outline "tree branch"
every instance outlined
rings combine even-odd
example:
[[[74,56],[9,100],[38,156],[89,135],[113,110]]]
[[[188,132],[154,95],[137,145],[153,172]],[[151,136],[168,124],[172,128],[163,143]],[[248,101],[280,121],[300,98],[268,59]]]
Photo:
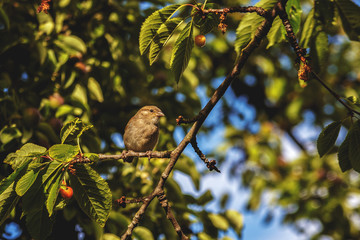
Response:
[[[170,204],[169,204],[165,194],[164,191],[161,191],[157,197],[161,206],[163,207],[166,213],[166,216],[167,218],[172,224],[179,237],[183,240],[187,240],[189,239],[183,232],[179,224],[173,214],[171,210],[171,208]]]
[[[113,155],[99,154],[99,160],[101,161],[112,160],[116,160],[123,159],[125,162],[128,157],[139,157],[158,158],[170,158],[171,151],[160,151],[162,152],[157,151],[139,152],[130,151],[124,150],[121,154]]]
[[[268,14],[265,19],[257,30],[254,37],[242,51],[231,73],[229,73],[220,86],[216,89],[211,98],[204,108],[199,112],[201,113],[199,118],[193,125],[184,138],[179,144],[171,153],[169,162],[162,174],[157,185],[154,190],[145,201],[135,215],[127,230],[121,238],[124,240],[130,238],[133,230],[144,214],[148,206],[155,196],[159,196],[163,190],[166,181],[174,167],[181,154],[185,148],[192,140],[196,135],[207,117],[214,107],[224,94],[232,82],[232,81],[236,79],[245,63],[252,52],[260,45],[261,41],[268,33],[277,14],[277,5],[271,10],[271,14]],[[281,0],[285,4],[288,0]]]

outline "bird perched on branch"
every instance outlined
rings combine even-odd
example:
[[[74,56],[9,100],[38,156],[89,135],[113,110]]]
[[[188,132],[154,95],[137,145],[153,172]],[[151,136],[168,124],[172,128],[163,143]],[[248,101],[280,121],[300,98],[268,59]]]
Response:
[[[158,126],[160,118],[161,117],[165,116],[159,108],[155,106],[144,106],[130,119],[125,128],[124,137],[124,142],[126,149],[136,152],[143,152],[152,151],[156,145],[158,141],[159,137],[159,126]],[[130,157],[125,160],[131,162],[134,157]]]

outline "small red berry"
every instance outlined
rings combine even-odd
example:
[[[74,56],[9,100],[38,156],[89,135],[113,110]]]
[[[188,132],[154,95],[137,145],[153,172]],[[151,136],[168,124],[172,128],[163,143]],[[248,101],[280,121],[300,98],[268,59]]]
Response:
[[[64,199],[68,199],[67,200],[72,198],[73,194],[73,190],[70,186],[66,186],[63,188],[62,186],[60,189],[60,194]]]
[[[195,38],[195,43],[198,47],[202,47],[205,46],[206,42],[206,37],[203,35],[197,35]]]

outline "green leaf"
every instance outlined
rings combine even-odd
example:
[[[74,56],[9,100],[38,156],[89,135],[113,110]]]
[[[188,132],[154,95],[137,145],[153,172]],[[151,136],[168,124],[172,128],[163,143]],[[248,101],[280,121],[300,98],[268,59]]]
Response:
[[[184,21],[182,18],[177,17],[168,20],[160,26],[156,34],[151,42],[149,54],[149,59],[150,65],[152,65],[156,59],[159,54],[161,50],[166,44],[173,34],[178,26]]]
[[[104,101],[103,93],[100,84],[94,79],[96,78],[90,77],[88,80],[88,87],[87,85],[90,95],[90,97],[95,100],[101,103],[102,102]]]
[[[112,205],[112,195],[107,183],[97,172],[87,165],[76,165],[76,175],[70,174],[70,182],[74,192],[74,196],[80,207],[89,217],[93,219],[103,227],[109,215]]]
[[[93,127],[92,125],[89,125],[82,122],[79,118],[75,118],[75,119],[65,124],[61,130],[60,134],[61,142],[62,143],[66,142],[70,142],[77,138],[79,138],[84,132]]]
[[[2,193],[0,196],[0,225],[2,225],[7,218],[8,217],[20,198],[16,193],[15,188],[15,182],[12,182]]]
[[[316,35],[315,43],[315,49],[314,47],[312,48],[310,53],[312,58],[313,58],[313,64],[316,64],[315,68],[319,70],[322,68],[327,58],[329,51],[328,35],[325,32],[321,31]]]
[[[300,0],[289,0],[286,5],[286,11],[288,15],[289,20],[293,29],[294,33],[297,34],[300,28],[301,19],[302,9],[301,10]]]
[[[64,171],[61,171],[60,169],[57,171],[56,178],[52,178],[54,179],[49,188],[49,194],[46,200],[46,207],[50,217],[53,213],[54,208],[61,184],[64,175]]]
[[[15,139],[20,138],[22,135],[20,131],[17,127],[13,126],[5,126],[0,132],[0,141],[2,144],[6,144],[10,142]]]
[[[360,125],[360,121],[358,120],[353,124],[348,133],[349,139],[348,138],[349,144],[349,158],[352,166],[355,171],[360,172]]]
[[[193,11],[194,15],[194,22],[196,26],[200,28],[200,34],[204,35],[210,32],[216,27],[217,27],[220,22],[219,15],[212,13],[206,14],[205,16],[200,14],[194,14],[198,11],[195,8]],[[214,3],[208,3],[207,5],[206,3],[205,9],[215,9],[219,8],[219,5]],[[201,6],[200,6],[198,7],[203,7]]]
[[[16,192],[19,196],[23,196],[25,194],[35,181],[37,179],[40,169],[43,165],[44,164],[38,163],[37,164],[33,164],[33,165],[37,166],[32,169],[28,170],[27,173],[20,178],[16,185]]]
[[[46,209],[45,204],[42,204],[41,207],[30,212],[26,215],[26,225],[29,232],[34,239],[47,239],[47,237],[51,234],[53,225],[55,220],[54,216],[50,217]]]
[[[172,54],[170,62],[170,66],[173,73],[174,73],[176,82],[179,82],[180,77],[186,68],[189,62],[190,58],[191,52],[194,46],[193,31],[193,21],[190,21],[184,28],[181,32],[175,44]]]
[[[148,229],[144,227],[139,226],[135,228],[133,233],[136,238],[136,239],[143,240],[154,240],[154,238],[152,232]]]
[[[10,153],[6,158],[4,162],[11,165],[13,169],[16,169],[21,166],[30,159],[31,160],[38,157],[42,155],[46,152],[46,148],[43,147],[32,143],[27,143],[14,153]]]
[[[79,149],[78,146],[76,146],[65,144],[55,144],[57,145],[53,145],[49,150],[49,156],[53,159],[62,162],[70,161],[79,153]]]
[[[74,111],[74,107],[66,104],[64,104],[57,108],[55,115],[56,119],[57,118],[70,114]]]
[[[335,0],[336,5],[342,22],[343,27],[349,38],[354,41],[360,41],[360,7],[350,0]]]
[[[341,121],[335,121],[323,129],[319,136],[317,140],[317,147],[320,157],[321,157],[327,153],[334,145],[338,136],[340,129],[341,125]]]
[[[300,46],[304,48],[308,48],[309,47],[309,43],[311,39],[313,32],[315,28],[315,22],[314,13],[314,9],[311,9],[311,10],[307,16],[302,32],[300,40]]]
[[[354,96],[350,96],[345,99],[347,102],[348,102],[357,106],[360,106],[360,102],[359,98],[358,98]]]
[[[211,213],[209,214],[209,218],[214,226],[218,229],[226,231],[229,227],[229,224],[227,220],[222,216],[217,214]]]
[[[267,48],[269,48],[277,43],[278,43],[285,39],[285,36],[286,32],[283,25],[282,21],[279,16],[277,16],[274,21],[270,30],[267,36],[269,42],[267,46]]]
[[[243,230],[244,222],[243,215],[238,212],[234,210],[227,210],[225,213],[225,217],[226,217],[230,224],[234,229],[237,232],[235,233],[241,234],[242,228]]]
[[[45,200],[48,195],[45,189],[46,183],[54,174],[54,170],[58,170],[62,164],[56,162],[52,162],[47,164],[46,169],[42,170],[39,174],[43,175],[37,178],[30,188],[25,194],[22,198],[22,203],[23,215],[25,216],[26,224],[27,228],[31,235],[35,239],[46,239],[52,230],[52,226],[54,222],[54,217],[49,217],[49,214],[46,208]]]
[[[75,54],[79,52],[83,54],[87,52],[86,51],[87,48],[83,40],[76,36],[72,35],[68,36],[64,35],[59,35],[59,39],[54,41],[55,46],[56,45],[64,51],[69,54]]]
[[[295,34],[299,31],[301,19],[301,14],[302,12],[299,0],[289,0],[286,5],[286,11],[288,15],[288,18]],[[281,42],[286,39],[286,31],[282,21],[280,17],[276,17],[268,34],[267,37],[269,41],[267,48],[268,48],[276,44]]]
[[[342,171],[343,172],[344,172],[353,168],[352,167],[349,156],[349,137],[350,139],[349,131],[345,139],[341,145],[340,145],[338,153],[338,157],[339,165]]]
[[[170,5],[151,14],[144,22],[141,27],[139,39],[139,44],[140,54],[142,55],[146,52],[147,52],[150,46],[150,45],[154,38],[157,34],[160,27],[160,26],[173,16],[175,12],[179,10],[179,9],[185,5],[175,4],[174,5]]]
[[[264,19],[264,18],[260,16],[255,13],[248,13],[242,19],[236,31],[235,50],[239,56],[241,51],[250,41],[255,35],[257,29],[260,25]],[[277,1],[278,0],[261,0],[256,4],[254,5],[258,7],[262,7],[265,9],[269,9],[274,7]]]
[[[15,184],[18,179],[22,177],[25,172],[25,170],[30,160],[28,160],[26,164],[24,164],[13,172],[13,173],[6,178],[1,181],[0,184],[0,224],[1,226],[13,209],[20,198],[16,193],[15,188]]]
[[[197,202],[198,204],[203,206],[204,205],[209,202],[213,200],[213,198],[212,194],[210,190],[208,190],[200,196],[197,200]]]

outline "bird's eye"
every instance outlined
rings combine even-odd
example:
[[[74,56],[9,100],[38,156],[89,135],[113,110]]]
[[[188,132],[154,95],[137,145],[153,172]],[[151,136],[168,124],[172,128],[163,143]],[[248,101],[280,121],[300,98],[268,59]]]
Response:
[[[150,112],[154,112],[154,110],[152,109],[150,109]]]

